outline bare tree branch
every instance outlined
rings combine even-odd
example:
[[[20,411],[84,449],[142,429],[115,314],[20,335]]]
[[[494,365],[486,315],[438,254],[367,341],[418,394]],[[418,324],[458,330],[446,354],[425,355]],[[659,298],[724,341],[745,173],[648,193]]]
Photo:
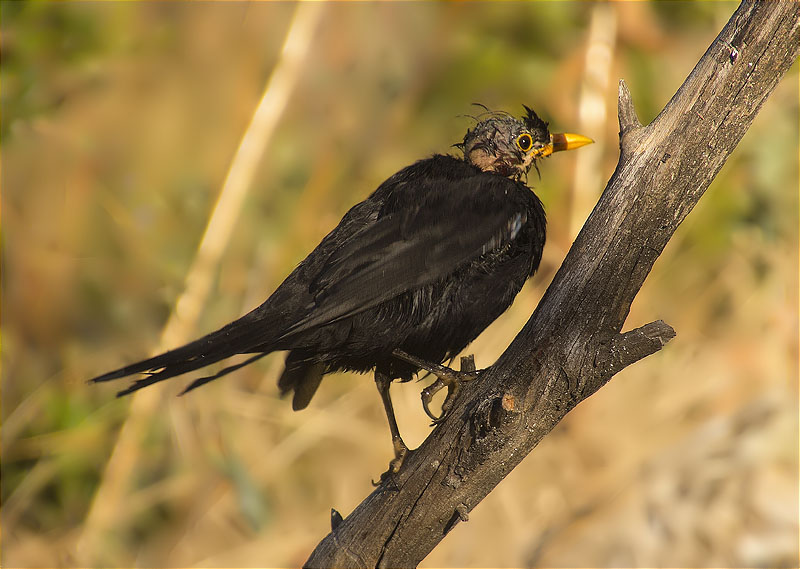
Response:
[[[572,408],[606,384],[621,369],[659,350],[675,333],[661,320],[621,334],[631,303],[669,239],[703,194],[754,119],[762,104],[797,57],[800,41],[800,3],[786,1],[744,1],[674,96],[651,125],[641,126],[626,86],[619,84],[620,158],[614,174],[532,317],[507,350],[479,380],[466,385],[450,416],[407,458],[400,472],[370,495],[319,544],[305,565],[312,567],[412,567],[417,565],[539,442]]]

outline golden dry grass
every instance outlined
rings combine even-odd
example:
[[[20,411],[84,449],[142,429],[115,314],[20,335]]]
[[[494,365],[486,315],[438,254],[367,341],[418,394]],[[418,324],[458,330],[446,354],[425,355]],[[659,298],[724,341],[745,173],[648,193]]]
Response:
[[[180,399],[185,379],[145,390],[142,400],[115,400],[115,386],[86,386],[85,379],[154,351],[196,261],[198,246],[238,146],[279,57],[295,7],[287,4],[4,3],[2,26],[3,349],[2,354],[2,566],[82,566],[297,566],[329,529],[329,507],[346,514],[366,495],[391,456],[385,419],[370,377],[329,376],[310,408],[298,414],[277,397],[278,354]],[[794,65],[710,189],[668,246],[633,306],[628,327],[662,317],[679,332],[665,350],[626,370],[576,410],[424,562],[429,566],[798,566],[798,65]],[[543,165],[541,180],[531,179],[549,211],[549,240],[542,269],[511,309],[471,346],[479,366],[490,365],[523,325],[571,243],[575,222],[589,208],[616,164],[615,81],[626,78],[642,121],[648,121],[666,102],[735,8],[733,3],[662,4],[514,3],[482,4],[329,4],[257,171],[221,260],[205,269],[212,287],[187,335],[200,335],[228,321],[261,302],[348,209],[396,169],[461,139],[473,100],[515,112],[524,102],[541,111],[556,129],[583,131],[599,141],[585,158],[559,156]],[[419,383],[393,387],[401,431],[413,447],[430,432],[419,404]],[[586,111],[594,100],[603,103],[605,119]],[[115,447],[121,455],[116,471],[105,468]],[[116,446],[124,428],[134,432],[127,444]]]

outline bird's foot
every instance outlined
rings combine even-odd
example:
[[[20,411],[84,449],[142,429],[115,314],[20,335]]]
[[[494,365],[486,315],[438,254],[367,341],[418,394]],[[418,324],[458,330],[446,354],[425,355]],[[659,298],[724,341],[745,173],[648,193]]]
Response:
[[[421,392],[422,405],[425,412],[432,420],[435,426],[447,417],[461,388],[463,383],[476,379],[483,370],[476,370],[473,355],[461,357],[461,372],[442,365],[430,363],[409,354],[398,349],[393,352],[394,356],[413,364],[429,372],[438,378]],[[430,409],[430,404],[435,394],[445,387],[448,391],[441,408],[441,414],[437,417]]]
[[[390,478],[399,471],[405,459],[411,452],[399,436],[395,438],[393,438],[393,445],[395,454],[395,458],[390,461],[388,470],[382,474],[378,482],[372,481],[373,486],[381,486],[386,480]]]
[[[463,383],[476,379],[480,372],[474,369],[474,361],[471,355],[462,359],[462,370],[458,371],[447,368],[443,368],[448,371],[446,376],[437,375],[436,372],[431,372],[438,376],[436,381],[421,391],[422,406],[425,412],[432,420],[432,425],[436,425],[444,420],[449,414],[456,399],[462,388]],[[430,404],[434,395],[440,391],[443,387],[447,387],[447,393],[441,407],[441,414],[437,417],[430,409]],[[471,371],[465,371],[465,362],[468,358],[471,363]]]

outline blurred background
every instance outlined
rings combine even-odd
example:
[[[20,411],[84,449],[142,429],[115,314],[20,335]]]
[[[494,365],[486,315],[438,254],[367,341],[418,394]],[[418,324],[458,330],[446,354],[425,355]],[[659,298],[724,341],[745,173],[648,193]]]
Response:
[[[298,566],[330,528],[330,507],[346,515],[367,495],[392,456],[388,430],[372,377],[343,374],[327,377],[310,408],[295,414],[274,385],[284,357],[278,353],[184,397],[175,397],[191,378],[179,378],[120,401],[113,396],[123,384],[86,385],[88,378],[211,331],[259,304],[352,206],[398,169],[433,152],[454,152],[480,103],[516,113],[528,103],[558,130],[586,133],[597,144],[547,161],[529,179],[548,210],[549,236],[541,269],[509,310],[469,348],[481,368],[492,363],[527,320],[617,163],[616,83],[625,78],[643,123],[655,118],[737,7],[737,3],[305,3],[96,3],[2,2],[2,565],[6,567],[104,566],[201,567]],[[664,350],[630,367],[578,408],[430,554],[422,566],[798,566],[798,67],[795,63],[706,194],[661,256],[632,308],[628,329],[661,317],[679,334]],[[206,262],[197,249],[229,168],[272,72],[279,66],[287,105],[273,104],[274,129],[260,129],[266,147],[248,181],[242,209],[227,213],[231,236],[209,234],[222,259]],[[430,432],[418,400],[422,382],[392,387],[402,434],[413,447]],[[176,309],[191,273],[209,284]],[[281,55],[290,28],[299,39]]]

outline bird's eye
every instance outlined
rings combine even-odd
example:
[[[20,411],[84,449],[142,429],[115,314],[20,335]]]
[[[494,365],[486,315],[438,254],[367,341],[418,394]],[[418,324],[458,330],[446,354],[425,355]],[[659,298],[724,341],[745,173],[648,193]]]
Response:
[[[532,146],[532,139],[530,135],[526,133],[519,135],[516,141],[517,146],[524,152],[528,152]]]

